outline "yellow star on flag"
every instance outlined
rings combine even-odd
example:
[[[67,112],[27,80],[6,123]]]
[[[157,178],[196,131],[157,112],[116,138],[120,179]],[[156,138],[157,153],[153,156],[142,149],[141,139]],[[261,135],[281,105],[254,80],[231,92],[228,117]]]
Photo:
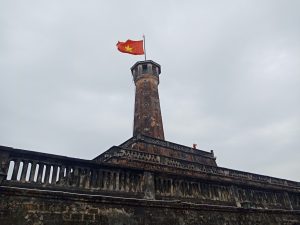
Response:
[[[125,50],[128,52],[132,52],[133,48],[128,45],[126,47],[125,45]]]
[[[126,53],[134,55],[143,55],[144,53],[143,44],[143,40],[134,41],[132,40],[127,40],[126,42],[122,42],[118,41],[117,46],[116,44],[118,50],[123,53]]]

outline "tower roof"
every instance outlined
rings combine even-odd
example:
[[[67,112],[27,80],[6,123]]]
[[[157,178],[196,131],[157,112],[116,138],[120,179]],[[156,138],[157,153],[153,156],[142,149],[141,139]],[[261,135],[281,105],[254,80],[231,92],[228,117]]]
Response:
[[[162,73],[161,72],[161,66],[157,63],[151,60],[146,60],[144,61],[139,61],[137,62],[130,68],[132,72],[133,72],[136,67],[140,65],[151,64],[155,65],[158,69],[158,74]]]

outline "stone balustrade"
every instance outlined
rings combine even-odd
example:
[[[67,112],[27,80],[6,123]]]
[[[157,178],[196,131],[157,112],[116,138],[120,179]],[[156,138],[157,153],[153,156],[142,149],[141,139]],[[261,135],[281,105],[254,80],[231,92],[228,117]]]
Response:
[[[198,172],[210,175],[215,175],[229,178],[231,179],[242,180],[281,186],[286,187],[296,188],[300,188],[299,182],[292,181],[278,178],[240,171],[229,169],[227,168],[204,165],[199,163],[191,162],[187,161],[164,156],[157,155],[135,150],[118,147],[115,146],[107,151],[102,157],[96,160],[102,161],[106,161],[112,158],[125,158],[129,160],[133,160],[142,161],[159,165],[170,167],[174,167],[187,170]]]
[[[18,186],[47,188],[69,190],[101,192],[111,192],[123,194],[143,195],[143,171],[131,170],[115,167],[111,167],[107,165],[101,165],[91,160],[85,160],[60,156],[35,152],[15,149],[4,147],[0,147],[0,156],[2,184]]]
[[[0,146],[0,185],[5,186],[22,187],[38,189],[73,191],[83,193],[94,193],[114,196],[170,200],[174,199],[209,204],[232,205],[240,206],[251,201],[251,207],[282,209],[300,209],[299,183],[292,181],[249,173],[224,168],[205,165],[174,159],[167,157],[114,146],[96,160],[86,160],[16,149]],[[107,164],[105,160],[113,158],[118,160],[125,159],[134,162],[144,163],[146,165],[153,165],[152,169],[145,170],[142,166],[135,168],[129,168],[126,164],[114,165]],[[190,171],[210,177],[217,177],[217,179],[209,181],[190,176],[185,176],[184,171]],[[246,181],[255,182],[259,184],[251,187]],[[243,181],[239,184],[233,184],[232,180]],[[176,168],[182,171],[172,173]],[[268,188],[264,188],[264,184],[268,184]],[[166,174],[163,168],[168,169]]]

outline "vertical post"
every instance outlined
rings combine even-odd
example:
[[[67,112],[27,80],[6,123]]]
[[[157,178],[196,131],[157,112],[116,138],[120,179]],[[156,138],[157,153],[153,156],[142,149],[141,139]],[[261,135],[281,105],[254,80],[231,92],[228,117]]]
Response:
[[[0,151],[0,183],[1,185],[2,181],[7,179],[7,175],[9,167],[10,162],[9,157],[9,152],[4,151]]]
[[[143,40],[144,46],[144,50],[145,62],[146,60],[146,53],[145,40],[145,35],[143,35]]]
[[[144,196],[145,199],[155,199],[155,191],[154,178],[154,174],[150,172],[145,171],[144,174],[144,178],[143,176],[144,181],[144,185],[143,190],[145,195]]]

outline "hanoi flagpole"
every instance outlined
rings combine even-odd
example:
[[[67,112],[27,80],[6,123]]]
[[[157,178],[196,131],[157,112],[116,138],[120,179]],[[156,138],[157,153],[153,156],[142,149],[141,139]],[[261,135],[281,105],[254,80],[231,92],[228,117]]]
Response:
[[[145,60],[146,62],[146,48],[145,45],[146,47],[145,42],[145,35],[143,33],[143,37],[144,49]]]

